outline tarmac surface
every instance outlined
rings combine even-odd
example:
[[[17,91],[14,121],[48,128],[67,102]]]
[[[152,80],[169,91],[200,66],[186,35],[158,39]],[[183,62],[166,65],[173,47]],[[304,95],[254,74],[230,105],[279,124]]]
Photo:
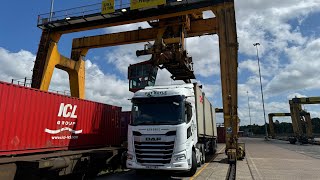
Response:
[[[241,140],[246,143],[246,160],[248,163],[253,179],[294,179],[309,179],[307,180],[316,179],[320,179],[320,145],[293,145],[286,141],[275,140],[265,141],[263,139],[245,138]],[[242,178],[240,173],[237,174],[237,180]]]
[[[296,180],[300,179],[305,180],[320,179],[320,145],[293,145],[285,141],[275,140],[265,141],[264,139],[256,138],[243,138],[239,141],[245,142],[246,148],[246,159],[237,162],[237,170],[236,179],[245,180],[262,180],[266,179],[277,180],[282,180],[291,179]],[[213,157],[209,158],[208,162],[201,166],[193,177],[180,177],[177,175],[172,176],[163,172],[153,172],[143,175],[136,175],[135,171],[129,170],[114,174],[104,175],[97,177],[97,180],[138,180],[150,179],[154,180],[173,179],[208,180],[218,180],[225,179],[228,171],[229,166],[227,163],[226,156],[224,153],[224,144],[219,144],[218,149],[218,153]]]

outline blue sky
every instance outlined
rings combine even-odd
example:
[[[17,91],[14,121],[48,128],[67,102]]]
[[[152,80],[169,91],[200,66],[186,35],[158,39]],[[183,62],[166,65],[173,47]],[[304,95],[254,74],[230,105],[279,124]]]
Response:
[[[261,45],[259,49],[267,114],[273,112],[289,112],[288,99],[297,96],[319,96],[320,82],[318,75],[320,71],[320,0],[285,0],[281,1],[275,0],[270,1],[258,0],[246,1],[236,0],[236,9],[237,29],[239,45],[239,114],[242,124],[249,124],[247,101],[247,90],[249,94],[253,123],[260,124],[264,122],[261,102],[261,98],[255,48],[252,44],[258,41]],[[47,13],[50,9],[50,1],[35,0],[30,2],[24,1],[6,1],[0,8],[0,81],[9,81],[14,78],[30,77],[42,30],[36,27],[38,14]],[[86,97],[90,99],[110,104],[114,104],[128,108],[130,103],[126,100],[133,95],[127,91],[126,69],[129,64],[148,59],[144,57],[140,58],[135,57],[135,50],[143,48],[143,43],[140,44],[90,50],[87,56],[87,84]],[[197,79],[204,85],[206,93],[216,107],[222,107],[219,68],[219,57],[217,36],[200,37],[187,40],[188,50],[193,58]],[[64,35],[59,42],[59,52],[66,56],[70,56],[72,38],[135,29],[140,26],[147,27],[145,23],[130,25]],[[55,0],[54,10],[59,10],[97,3],[101,1],[67,0],[69,1]],[[61,90],[69,89],[66,73],[56,70],[50,88]],[[158,84],[172,84],[168,72],[161,72],[158,78]],[[306,105],[306,109],[311,112],[312,117],[320,117],[320,105]],[[281,118],[280,121],[289,121],[289,118]],[[207,12],[206,16],[211,16]],[[220,116],[218,121],[222,121]]]

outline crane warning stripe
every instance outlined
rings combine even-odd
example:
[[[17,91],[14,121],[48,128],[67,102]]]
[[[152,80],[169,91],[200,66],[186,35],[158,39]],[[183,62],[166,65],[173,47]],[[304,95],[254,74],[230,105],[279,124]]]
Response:
[[[160,5],[162,5],[166,3],[166,0],[131,0],[130,10],[131,8],[131,10],[143,8],[155,6]]]
[[[104,0],[102,1],[101,10],[101,14],[106,14],[115,12],[114,1],[115,0]]]

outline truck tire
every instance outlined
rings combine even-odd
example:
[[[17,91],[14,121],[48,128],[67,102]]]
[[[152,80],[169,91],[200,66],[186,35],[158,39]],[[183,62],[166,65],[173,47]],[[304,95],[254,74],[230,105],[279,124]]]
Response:
[[[295,137],[289,137],[289,140],[290,144],[295,144],[297,140]]]
[[[217,145],[216,140],[213,140],[210,144],[209,150],[209,154],[212,155],[214,155],[216,153]]]
[[[206,153],[204,148],[201,149],[202,156],[201,160],[201,164],[204,164],[206,160]]]
[[[126,165],[127,155],[127,151],[124,151],[121,155],[121,169],[126,169]]]
[[[190,177],[191,177],[196,173],[197,169],[197,162],[196,155],[195,151],[192,151],[192,160],[191,169],[187,172],[187,176]]]

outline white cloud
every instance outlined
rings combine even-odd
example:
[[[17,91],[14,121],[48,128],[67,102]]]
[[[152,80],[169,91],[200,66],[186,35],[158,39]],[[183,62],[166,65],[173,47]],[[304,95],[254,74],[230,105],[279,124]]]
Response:
[[[296,92],[301,90],[306,97],[311,90],[319,89],[319,81],[317,77],[320,67],[318,60],[319,55],[318,51],[319,47],[317,40],[312,38],[313,35],[307,36],[302,35],[300,31],[303,27],[304,20],[311,14],[320,12],[320,0],[308,0],[304,1],[294,0],[272,1],[255,0],[251,1],[239,1],[236,1],[236,13],[239,48],[240,54],[250,56],[243,61],[239,61],[239,73],[241,81],[246,83],[239,85],[239,114],[244,124],[249,124],[248,109],[244,103],[247,103],[247,96],[246,92],[249,88],[249,93],[252,109],[252,120],[258,122],[263,123],[263,116],[257,63],[256,58],[256,49],[252,44],[256,42],[260,42],[259,50],[261,70],[265,95],[265,101],[266,113],[277,112],[289,112],[288,96],[297,95],[302,95]],[[298,21],[298,26],[294,26],[290,23],[295,20]],[[281,118],[281,120],[290,121],[290,118]],[[249,73],[244,73],[246,69]]]
[[[35,55],[29,52],[24,50],[20,50],[19,52],[13,53],[1,47],[0,48],[0,80],[8,82],[11,82],[11,79],[19,79],[27,77],[30,78],[32,74],[33,64],[34,59],[35,61]]]
[[[258,98],[258,96],[257,92],[255,92],[253,88],[250,86],[246,84],[238,84],[238,96],[242,97],[246,97],[249,96],[249,98],[255,97],[253,98]]]
[[[156,84],[154,85],[165,85],[180,84],[184,84],[184,82],[180,80],[175,81],[171,79],[171,73],[165,69],[159,69],[158,72],[156,80]]]
[[[196,74],[203,77],[208,77],[214,75],[219,75],[220,73],[220,60],[219,49],[218,36],[200,36],[202,37],[198,37],[188,38],[186,42],[186,47],[187,51],[189,54],[193,59],[194,66],[194,70],[195,74]]]
[[[239,69],[239,73],[240,73],[244,70],[246,69],[252,73],[254,74],[258,74],[258,64],[256,60],[249,60],[251,59],[240,62],[238,67]]]
[[[275,93],[280,93],[287,92],[291,90],[320,89],[320,80],[318,75],[320,72],[320,63],[319,59],[320,55],[320,39],[314,39],[316,40],[311,40],[307,43],[305,47],[303,46],[286,48],[286,52],[291,62],[291,63],[281,70],[278,75],[273,78],[267,87],[267,91]]]
[[[49,88],[49,91],[52,92],[63,94],[70,95],[69,78],[68,73],[62,70],[55,68],[54,71]]]
[[[128,99],[132,98],[133,93],[129,92],[128,85],[129,85],[127,80],[122,80],[114,75],[107,74],[103,73],[99,67],[95,64],[93,64],[90,60],[86,60],[86,94],[87,98],[96,101],[100,102],[119,106],[124,107],[125,110],[129,110],[131,102]]]
[[[216,84],[202,84],[203,86],[203,92],[205,92],[205,94],[208,98],[213,99],[215,97],[219,96],[221,93],[221,86],[220,86]],[[213,104],[215,107],[217,103],[216,102],[213,102]],[[215,99],[213,100],[215,101]]]
[[[113,48],[105,54],[105,58],[107,62],[113,64],[123,75],[127,76],[128,65],[133,64],[140,62],[150,60],[150,56],[143,56],[137,57],[136,54],[136,50],[143,50],[144,46],[145,43],[140,43],[136,44],[124,45]]]
[[[308,109],[304,109],[309,112],[310,112],[310,114],[311,118],[320,117],[320,111],[319,113],[320,106],[318,105],[312,105],[316,107],[312,107]]]
[[[89,60],[86,60],[86,99],[92,100],[103,103],[115,105],[123,107],[125,111],[130,109],[130,102],[128,99],[132,98],[132,93],[128,89],[128,83],[126,80],[122,80],[113,75],[103,73],[100,68]],[[27,51],[23,50],[16,53],[10,52],[0,47],[0,77],[1,81],[11,82],[11,79],[15,79],[22,78],[26,77],[31,78],[32,74],[31,70],[33,67],[35,56],[31,53]],[[65,72],[56,68],[54,72],[50,86],[50,91],[59,91],[59,94],[69,90],[69,85],[68,74]]]
[[[276,71],[277,69],[277,58],[279,58],[279,53],[283,51],[286,47],[294,45],[302,45],[307,41],[307,37],[303,37],[298,28],[293,28],[288,21],[292,19],[297,19],[305,18],[312,13],[320,10],[320,0],[314,0],[303,1],[293,0],[287,0],[279,2],[271,1],[256,0],[254,1],[236,1],[236,16],[240,49],[240,53],[252,56],[256,56],[256,50],[253,46],[253,43],[258,42],[262,45],[259,48],[260,54],[263,56],[267,54],[267,57],[262,60],[268,61],[273,57],[273,61],[265,65],[265,67],[276,65],[267,71],[270,73],[270,70]],[[268,56],[271,52],[272,56]]]

